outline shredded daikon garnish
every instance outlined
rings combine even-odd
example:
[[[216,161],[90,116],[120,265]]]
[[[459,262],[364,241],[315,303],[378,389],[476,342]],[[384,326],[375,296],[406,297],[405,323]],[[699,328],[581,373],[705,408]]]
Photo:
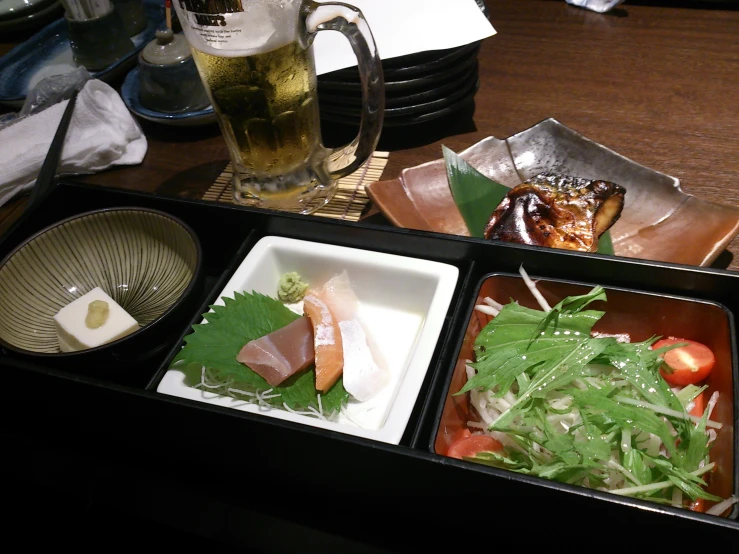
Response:
[[[312,406],[309,406],[308,409],[310,412],[318,418],[325,421],[326,419],[322,412],[321,412]]]
[[[303,411],[295,410],[289,407],[286,402],[283,402],[283,406],[285,410],[291,413],[299,415],[307,415],[314,416],[315,414],[309,411]]]
[[[224,386],[224,382],[219,382],[215,384],[211,384],[207,383],[207,369],[204,365],[201,368],[201,380],[199,384],[194,386],[196,387],[215,388],[219,388]]]
[[[484,305],[480,304],[476,304],[474,309],[480,312],[494,317],[499,314],[499,310],[491,306]]]
[[[706,410],[708,414],[708,419],[710,420],[711,415],[719,397],[719,392],[715,391],[711,396],[706,406]]]
[[[239,401],[249,404],[255,404],[264,409],[275,409],[275,404],[271,401],[280,397],[280,393],[275,393],[273,388],[252,391],[244,390],[232,386],[232,379],[224,380],[220,379],[206,368],[201,367],[201,381],[194,387],[212,393],[217,396],[227,396]],[[283,402],[282,405],[286,410],[296,414],[309,416],[328,421],[334,421],[338,418],[339,410],[328,414],[324,412],[321,396],[317,395],[318,408],[310,406],[305,410],[293,410]]]
[[[467,427],[474,428],[482,429],[486,429],[487,427],[488,426],[480,422],[470,420],[466,423]]]
[[[525,283],[539,304],[543,311],[547,312],[551,311],[551,308],[527,273],[523,267],[523,265],[519,266],[519,271]]]
[[[245,391],[230,387],[226,387],[226,391],[235,395],[241,395],[254,398],[257,399],[259,395],[256,394],[248,391]]]
[[[484,303],[498,310],[499,312],[503,307],[503,305],[493,299],[489,297],[484,297],[483,300]]]
[[[273,400],[280,398],[281,394],[275,393],[273,388],[249,391],[234,387],[231,379],[224,380],[215,373],[205,367],[201,367],[201,381],[194,387],[201,389],[203,393],[210,392],[216,396],[226,396],[247,404],[254,404],[265,410],[276,409]],[[284,401],[281,406],[291,413],[308,416],[327,421],[336,421],[339,414],[338,410],[328,414],[324,412],[321,396],[319,393],[317,397],[318,408],[310,406],[303,410],[297,410],[290,408]]]
[[[476,361],[466,361],[467,384],[457,394],[466,392],[480,421],[469,421],[467,427],[497,439],[505,449],[487,454],[483,463],[515,471],[683,507],[696,498],[717,501],[721,499],[706,491],[706,482],[699,478],[713,468],[706,443],[713,443],[722,424],[709,418],[719,396],[713,392],[702,418],[689,415],[689,401],[707,386],[665,391],[658,369],[661,359],[650,350],[655,339],[632,343],[628,334],[595,333],[591,328],[604,312],[586,307],[593,301],[606,301],[605,291],[599,286],[582,296],[569,297],[551,308],[521,265],[518,272],[540,306],[541,315],[512,301],[504,307],[486,296],[474,309],[494,317],[475,338]]]
[[[739,502],[739,497],[733,495],[728,498],[716,504],[710,508],[706,510],[706,514],[719,516],[729,508],[738,502]]]

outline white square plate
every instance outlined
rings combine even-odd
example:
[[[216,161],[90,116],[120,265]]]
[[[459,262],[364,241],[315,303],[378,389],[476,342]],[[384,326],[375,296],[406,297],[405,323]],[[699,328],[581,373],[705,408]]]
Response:
[[[358,315],[368,333],[372,335],[392,374],[391,382],[375,397],[365,402],[351,400],[337,421],[328,421],[279,409],[271,409],[194,388],[185,384],[185,375],[180,369],[169,369],[158,386],[157,392],[171,395],[363,437],[393,444],[399,444],[419,393],[451,302],[458,278],[458,269],[451,265],[414,258],[273,236],[261,239],[247,255],[219,296],[216,305],[223,305],[223,297],[233,298],[236,292],[257,292],[276,298],[279,277],[286,272],[297,271],[307,283],[321,285],[333,276],[346,270],[359,302]]]

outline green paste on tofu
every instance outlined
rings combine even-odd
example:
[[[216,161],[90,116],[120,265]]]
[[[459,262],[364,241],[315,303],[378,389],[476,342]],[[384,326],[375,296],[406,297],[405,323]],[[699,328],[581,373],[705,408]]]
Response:
[[[282,275],[280,278],[278,286],[278,298],[285,303],[296,303],[303,299],[308,288],[308,284],[303,281],[297,272],[289,272]]]

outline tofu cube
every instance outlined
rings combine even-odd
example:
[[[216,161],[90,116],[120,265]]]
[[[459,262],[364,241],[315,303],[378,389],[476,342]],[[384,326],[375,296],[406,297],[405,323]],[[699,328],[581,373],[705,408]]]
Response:
[[[59,311],[54,317],[61,352],[72,352],[96,347],[116,340],[136,331],[139,327],[138,323],[117,303],[98,286],[91,291],[76,299]],[[86,324],[86,320],[90,303],[97,300],[103,301],[108,304],[108,317],[102,325],[96,328],[91,328]]]

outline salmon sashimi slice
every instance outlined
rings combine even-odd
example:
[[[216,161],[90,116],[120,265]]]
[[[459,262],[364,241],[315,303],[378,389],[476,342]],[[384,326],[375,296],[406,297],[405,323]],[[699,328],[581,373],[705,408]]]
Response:
[[[316,390],[325,393],[333,386],[342,374],[344,359],[342,339],[338,323],[318,292],[309,290],[303,300],[303,307],[305,315],[309,318],[313,328],[315,359]]]
[[[258,339],[249,342],[242,348],[237,356],[237,361],[241,362],[265,379],[273,387],[278,386],[289,377],[311,365],[314,360],[314,346],[313,327],[308,317],[301,317],[287,325]]]
[[[358,317],[358,300],[350,282],[347,272],[343,271],[326,282],[322,288],[320,296],[338,322],[343,346],[344,365],[343,372],[343,386],[356,400],[363,402],[372,398],[386,386],[390,379],[390,373],[379,350]]]

